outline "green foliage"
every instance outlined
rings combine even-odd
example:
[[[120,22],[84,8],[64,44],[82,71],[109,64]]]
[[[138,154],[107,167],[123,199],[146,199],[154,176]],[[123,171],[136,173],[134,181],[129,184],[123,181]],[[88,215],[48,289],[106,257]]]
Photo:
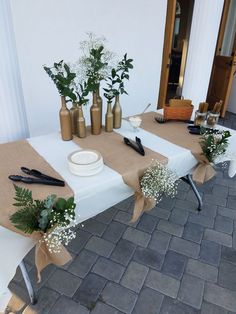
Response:
[[[127,53],[126,53],[123,58],[118,64],[116,68],[112,68],[110,76],[106,79],[107,83],[107,88],[104,88],[105,94],[104,92],[104,97],[107,98],[108,102],[112,102],[110,101],[116,96],[114,95],[125,94],[129,95],[128,94],[125,89],[124,86],[124,82],[125,80],[129,80],[129,70],[133,68],[132,61],[133,63],[133,59],[128,59],[127,57]]]
[[[210,162],[214,162],[215,159],[221,155],[225,153],[228,146],[228,139],[231,135],[229,131],[224,131],[208,129],[202,128],[201,131],[202,134],[201,138],[200,143],[203,153],[207,158]]]
[[[87,97],[89,93],[88,84],[87,82],[82,82],[84,83],[79,83],[79,85],[80,91],[77,90],[76,93],[78,97],[78,102],[80,106],[84,105],[85,103],[86,105],[89,100],[89,99],[85,97]]]
[[[57,199],[56,195],[50,195],[44,200],[33,200],[31,191],[14,185],[15,189],[15,195],[14,199],[18,202],[13,205],[20,208],[9,218],[15,227],[26,233],[31,233],[35,231],[41,231],[45,232],[45,233],[56,225],[67,226],[75,217],[75,205],[73,197],[67,199],[61,198]]]
[[[71,87],[71,84],[76,76],[76,74],[71,72],[69,67],[62,59],[59,63],[54,63],[54,66],[50,68],[45,66],[43,67],[46,72],[52,80],[56,86],[60,95],[65,96],[67,101],[69,100],[74,101],[76,100],[76,95],[74,91],[74,88]]]

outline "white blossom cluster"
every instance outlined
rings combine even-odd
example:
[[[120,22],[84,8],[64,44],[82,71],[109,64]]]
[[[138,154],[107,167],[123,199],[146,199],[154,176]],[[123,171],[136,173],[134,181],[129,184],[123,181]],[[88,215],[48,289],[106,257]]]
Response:
[[[164,195],[168,196],[172,198],[177,194],[178,179],[176,174],[156,160],[157,161],[153,161],[152,165],[147,169],[142,177],[140,182],[141,188],[143,195],[147,198],[154,198],[157,203],[160,202],[163,196]]]
[[[70,228],[76,226],[76,221],[75,216],[71,213],[67,212],[71,210],[65,210],[63,222],[58,223],[60,213],[54,213],[53,218],[54,219],[50,221],[51,228],[52,227],[50,231],[45,233],[43,237],[40,241],[45,242],[47,246],[50,253],[60,253],[61,245],[65,245],[67,246],[70,242],[72,240],[76,237],[76,232]]]

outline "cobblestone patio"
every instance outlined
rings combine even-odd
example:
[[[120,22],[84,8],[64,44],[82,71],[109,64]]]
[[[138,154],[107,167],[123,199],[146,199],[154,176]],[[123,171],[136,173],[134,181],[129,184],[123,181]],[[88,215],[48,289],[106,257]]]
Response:
[[[129,224],[133,206],[133,198],[128,199],[104,212],[96,217],[85,222],[84,227],[80,226],[77,231],[77,238],[70,244],[69,249],[73,256],[72,262],[64,268],[49,266],[43,271],[41,284],[36,284],[36,271],[34,265],[34,250],[24,259],[38,296],[38,304],[29,306],[29,300],[21,274],[19,270],[10,284],[10,289],[14,292],[14,297],[11,302],[9,312],[29,314],[119,314],[123,313],[144,314],[191,314],[195,313],[210,314],[224,314],[236,313],[236,177],[229,179],[226,170],[218,169],[216,178],[198,188],[203,197],[203,209],[199,214],[196,210],[197,206],[197,200],[187,184],[183,182],[179,185],[178,196],[174,199],[165,199],[149,213],[143,215],[139,222],[134,225]],[[236,129],[236,116],[227,113],[225,120],[220,122],[226,126]]]

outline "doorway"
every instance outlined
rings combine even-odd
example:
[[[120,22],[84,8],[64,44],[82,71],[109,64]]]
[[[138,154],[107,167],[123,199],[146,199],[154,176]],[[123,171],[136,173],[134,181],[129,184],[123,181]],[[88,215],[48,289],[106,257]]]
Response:
[[[194,0],[168,0],[167,5],[167,9],[164,44],[163,51],[162,65],[160,85],[158,101],[158,108],[162,108],[164,104],[169,103],[169,99],[174,98],[182,98],[182,90],[186,61],[187,57],[188,45],[191,27],[193,10],[194,4]]]
[[[224,117],[226,111],[228,107],[228,103],[233,81],[233,78],[236,72],[236,0],[225,0],[218,37],[216,49],[212,69],[211,77],[209,85],[207,97],[207,101],[210,109],[214,106],[215,102],[222,100],[223,102],[223,106],[221,112],[221,117]]]

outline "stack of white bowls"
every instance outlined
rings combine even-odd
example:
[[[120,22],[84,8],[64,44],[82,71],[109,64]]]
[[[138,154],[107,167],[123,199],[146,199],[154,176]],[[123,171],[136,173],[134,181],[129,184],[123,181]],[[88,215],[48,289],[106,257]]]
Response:
[[[81,176],[89,176],[94,175],[102,171],[104,165],[102,156],[101,155],[98,151],[94,150],[88,150],[82,149],[71,153],[68,157],[68,164],[70,172],[76,175]]]

